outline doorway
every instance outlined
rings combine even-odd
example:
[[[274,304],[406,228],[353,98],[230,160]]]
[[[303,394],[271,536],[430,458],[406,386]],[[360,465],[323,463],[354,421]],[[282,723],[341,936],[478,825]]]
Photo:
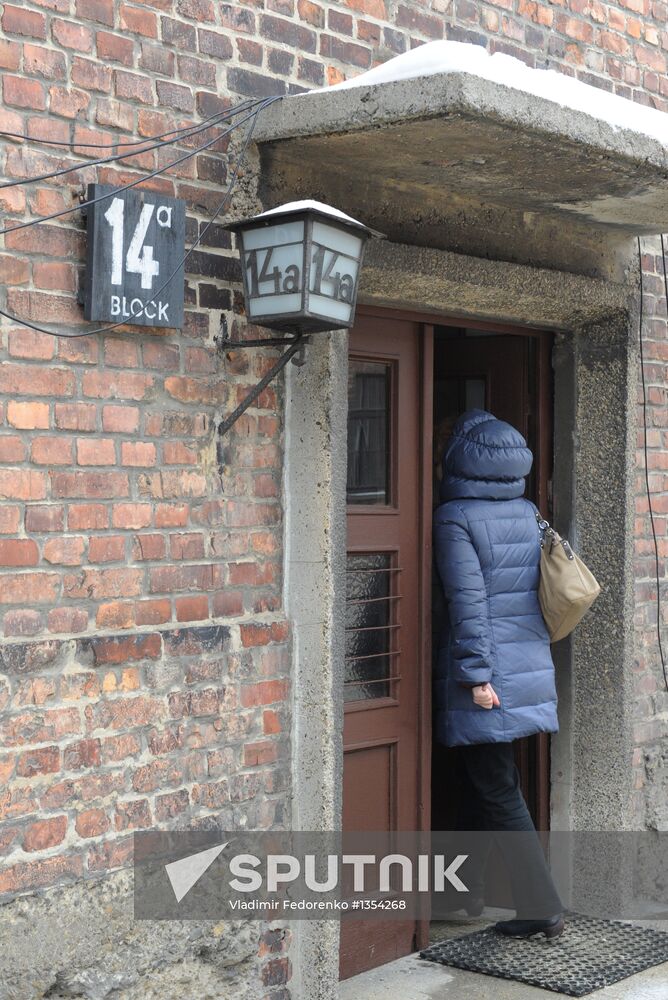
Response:
[[[343,829],[351,831],[451,829],[455,804],[448,782],[453,753],[431,740],[431,668],[442,607],[431,559],[431,527],[435,481],[434,442],[443,419],[477,405],[514,424],[525,435],[536,458],[526,491],[549,519],[549,480],[552,458],[550,355],[552,335],[536,331],[457,325],[382,309],[361,311],[350,336],[348,392],[346,631],[343,737]],[[428,921],[345,919],[341,924],[340,977],[346,978],[412,952],[428,943]],[[546,829],[549,822],[549,746],[547,736],[522,741],[517,751],[523,789],[538,828]]]
[[[443,443],[439,438],[439,428],[472,407],[485,409],[516,427],[522,433],[534,455],[534,462],[526,483],[525,495],[535,502],[546,518],[550,519],[552,449],[550,355],[552,337],[547,333],[530,331],[504,332],[438,325],[434,330],[433,438],[434,444],[434,505],[438,504],[438,482],[435,464],[440,461]],[[517,741],[515,751],[523,792],[537,830],[549,830],[549,736],[543,734]],[[432,829],[451,830],[456,815],[456,798],[444,793],[438,776],[451,773],[454,752],[434,741],[432,748]],[[432,625],[431,634],[432,666],[437,653],[440,621],[445,611],[440,586],[432,568]]]

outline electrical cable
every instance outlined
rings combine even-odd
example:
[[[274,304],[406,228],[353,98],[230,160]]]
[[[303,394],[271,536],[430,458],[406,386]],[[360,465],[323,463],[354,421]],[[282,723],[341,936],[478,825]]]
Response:
[[[153,303],[173,279],[199,245],[212,225],[229,202],[242,164],[252,137],[258,116],[264,108],[282,98],[282,94],[263,100],[248,117],[237,123],[230,129],[238,127],[250,118],[251,122],[231,176],[225,196],[197,238],[166,280],[145,304]],[[53,330],[17,317],[0,308],[0,315],[19,325],[47,335],[76,338],[111,332],[128,323],[126,318],[114,324],[78,332]]]
[[[232,108],[225,112],[219,112],[204,119],[195,125],[185,126],[181,128],[176,128],[141,139],[126,141],[114,141],[107,143],[90,143],[71,141],[52,140],[9,131],[0,130],[0,137],[15,138],[26,142],[75,148],[95,148],[128,147],[145,144],[154,140],[161,139],[169,135],[177,135],[189,132],[193,129],[203,127],[208,123],[210,128],[222,116],[227,116],[235,110]],[[259,103],[260,99],[243,102],[235,107],[240,108],[245,104],[249,106],[255,103]],[[30,178],[29,181],[35,181],[40,178]],[[88,163],[84,165],[92,165]]]
[[[657,602],[657,632],[659,655],[662,667],[665,686],[668,691],[668,674],[662,641],[661,624],[661,585],[659,571],[660,560],[658,543],[651,500],[651,493],[649,480],[647,434],[647,398],[645,376],[643,344],[643,315],[644,309],[643,286],[642,253],[639,236],[637,240],[638,246],[640,278],[640,317],[639,342],[642,391],[644,465],[646,490],[655,554],[655,563]],[[663,269],[667,311],[668,311],[668,279],[666,272],[665,252],[663,235],[661,235],[661,242],[663,262]]]
[[[221,133],[202,145],[190,150],[177,159],[126,184],[120,185],[109,192],[92,199],[84,200],[78,204],[42,217],[0,229],[1,236],[47,222],[84,209],[112,197],[118,192],[130,189],[144,182],[164,173],[172,167],[176,166],[188,159],[209,148],[236,128],[238,125],[232,125]],[[70,168],[62,172],[68,172],[72,169],[80,169],[84,166],[90,166],[137,154],[123,154],[119,157],[111,157]],[[246,123],[254,112],[250,112],[239,124]],[[155,145],[168,145],[171,143],[163,142]],[[0,185],[0,188],[8,185]]]

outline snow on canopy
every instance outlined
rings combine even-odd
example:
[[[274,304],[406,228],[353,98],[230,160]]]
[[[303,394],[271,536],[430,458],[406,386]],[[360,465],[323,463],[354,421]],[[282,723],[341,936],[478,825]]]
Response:
[[[557,71],[531,68],[516,58],[500,53],[491,54],[480,45],[444,40],[430,42],[393,58],[353,78],[327,88],[309,93],[320,93],[450,73],[465,73],[509,87],[522,92],[546,99],[563,107],[582,112],[605,122],[613,127],[646,133],[664,144],[668,144],[668,115],[575,79]]]
[[[331,206],[316,200],[308,199],[304,200],[291,202],[284,204],[253,217],[253,221],[278,214],[300,211],[309,209],[318,211],[359,226],[363,226],[362,223],[339,210]]]

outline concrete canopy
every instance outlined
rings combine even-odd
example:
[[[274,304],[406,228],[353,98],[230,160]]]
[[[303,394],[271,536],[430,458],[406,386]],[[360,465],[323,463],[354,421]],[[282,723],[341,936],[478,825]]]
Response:
[[[450,72],[344,89],[323,90],[288,98],[269,107],[258,121],[255,137],[260,148],[264,202],[274,204],[292,197],[320,197],[387,234],[393,240],[597,274],[610,273],[610,249],[634,236],[668,231],[668,126],[665,141],[647,131],[616,127],[595,116],[548,99],[465,72]]]

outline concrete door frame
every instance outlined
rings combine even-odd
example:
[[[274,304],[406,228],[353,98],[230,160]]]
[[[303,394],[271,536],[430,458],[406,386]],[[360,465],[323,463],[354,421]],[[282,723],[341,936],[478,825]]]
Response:
[[[601,582],[603,594],[573,637],[555,646],[561,731],[552,741],[552,828],[629,830],[632,739],[633,589],[633,536],[637,375],[637,300],[632,287],[564,272],[463,256],[428,248],[386,243],[369,247],[360,296],[365,304],[451,316],[548,328],[557,331],[553,360],[555,379],[555,417],[554,512],[558,528],[567,535]],[[292,734],[293,830],[339,830],[341,821],[346,506],[347,334],[340,331],[311,338],[305,366],[286,371],[285,490],[285,601],[293,629]],[[292,980],[301,1000],[332,1000],[338,993],[338,923],[330,920],[296,922]]]

